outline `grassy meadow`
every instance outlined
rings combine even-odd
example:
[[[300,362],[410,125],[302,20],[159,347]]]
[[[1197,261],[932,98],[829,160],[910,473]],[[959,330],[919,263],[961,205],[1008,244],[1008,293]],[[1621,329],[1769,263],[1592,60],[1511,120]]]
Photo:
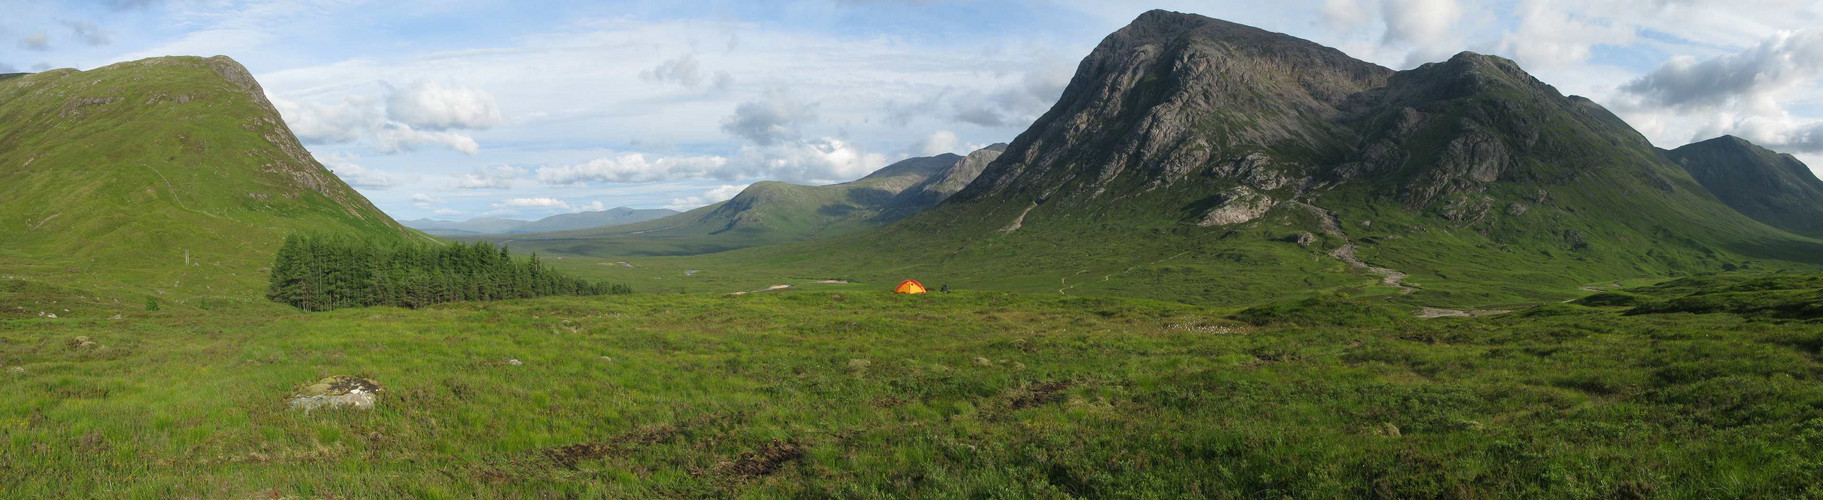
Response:
[[[146,311],[136,303],[57,319],[9,316],[0,324],[0,489],[15,497],[903,497],[1471,497],[1682,498],[1823,496],[1816,479],[1823,476],[1823,328],[1813,304],[1823,303],[1823,285],[1815,276],[1757,279],[1722,276],[1629,287],[1573,303],[1545,305],[1499,316],[1419,320],[1404,306],[1330,295],[1257,307],[1209,307],[1146,300],[977,291],[913,296],[887,295],[887,284],[818,285],[754,294],[664,293],[445,304],[424,309],[366,308],[310,313],[258,301]],[[385,387],[376,409],[300,411],[286,406],[291,390],[330,375],[366,376]],[[13,297],[55,295],[14,284]]]

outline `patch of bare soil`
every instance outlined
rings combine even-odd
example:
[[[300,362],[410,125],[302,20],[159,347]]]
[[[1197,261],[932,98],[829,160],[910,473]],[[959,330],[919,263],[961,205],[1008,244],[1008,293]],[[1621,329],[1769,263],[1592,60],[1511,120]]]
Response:
[[[1425,307],[1420,310],[1417,316],[1424,319],[1447,317],[1477,317],[1497,315],[1512,312],[1512,310],[1463,310],[1445,309]]]
[[[749,479],[771,475],[790,463],[803,457],[806,453],[804,447],[792,442],[776,439],[753,450],[744,452],[736,458],[716,464],[714,468],[716,473],[742,479]]]
[[[563,467],[574,467],[577,463],[632,451],[637,448],[664,442],[691,428],[707,424],[719,418],[711,414],[704,414],[682,422],[644,427],[600,441],[547,448],[540,454],[555,465]]]
[[[1016,410],[1064,402],[1064,391],[1073,385],[1073,381],[1067,380],[1057,380],[1024,386],[1013,392],[1008,400],[1008,404],[1011,409]]]

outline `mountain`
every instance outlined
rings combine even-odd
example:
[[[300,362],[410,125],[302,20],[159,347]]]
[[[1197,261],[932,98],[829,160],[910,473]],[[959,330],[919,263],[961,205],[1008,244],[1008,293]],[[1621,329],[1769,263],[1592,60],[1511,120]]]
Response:
[[[881,230],[753,254],[773,265],[810,265],[811,255],[848,251],[833,273],[865,279],[916,276],[968,286],[1014,286],[1066,293],[1114,293],[1203,302],[1232,303],[1368,285],[1376,292],[1434,304],[1507,303],[1566,297],[1580,284],[1633,277],[1700,272],[1740,266],[1817,268],[1823,246],[1750,220],[1724,205],[1623,121],[1588,99],[1563,95],[1504,58],[1468,53],[1405,71],[1392,71],[1302,39],[1196,15],[1151,11],[1106,38],[1083,60],[1058,102],[1015,140],[970,184],[942,203]]]
[[[552,232],[605,227],[647,221],[678,214],[676,210],[662,209],[636,209],[625,207],[616,207],[608,210],[555,215],[534,221],[498,218],[477,218],[464,221],[446,221],[430,219],[419,219],[403,221],[403,225],[435,235],[515,234]]]
[[[1733,136],[1723,136],[1664,152],[1668,157],[1679,165],[1720,200],[1744,214],[1768,225],[1803,235],[1823,238],[1823,184],[1807,166],[1789,154],[1779,154]]]
[[[754,183],[729,200],[656,220],[612,227],[492,239],[508,241],[515,249],[599,256],[654,255],[683,255],[721,252],[734,249],[807,240],[876,227],[935,205],[971,180],[1004,147],[997,145],[962,156],[951,154],[906,159],[887,166],[860,179],[842,184],[808,186],[772,181]]]
[[[258,298],[265,285],[265,269],[285,235],[297,231],[348,233],[371,239],[417,239],[421,234],[401,226],[313,159],[294,137],[247,70],[226,56],[207,57],[164,57],[121,63],[86,71],[60,69],[6,79],[0,86],[0,270],[13,278],[133,297],[142,294],[179,302],[197,297]]]
[[[994,160],[1004,152],[1007,144],[997,143],[974,152],[927,177],[922,181],[903,190],[888,203],[878,219],[883,222],[891,222],[907,217],[937,204],[953,195],[971,182]]]

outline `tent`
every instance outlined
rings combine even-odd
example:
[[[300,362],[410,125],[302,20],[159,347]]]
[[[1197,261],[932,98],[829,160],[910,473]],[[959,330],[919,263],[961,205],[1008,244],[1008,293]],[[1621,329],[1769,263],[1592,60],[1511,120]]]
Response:
[[[919,294],[928,293],[928,291],[922,284],[915,280],[909,279],[900,283],[893,291],[895,294]]]

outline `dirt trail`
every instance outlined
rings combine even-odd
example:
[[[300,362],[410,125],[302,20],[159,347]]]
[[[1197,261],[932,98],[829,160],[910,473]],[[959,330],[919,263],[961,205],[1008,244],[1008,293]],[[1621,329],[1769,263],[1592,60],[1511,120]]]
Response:
[[[1353,267],[1363,269],[1382,276],[1382,283],[1399,289],[1401,294],[1410,294],[1416,291],[1416,288],[1406,285],[1403,280],[1407,277],[1406,273],[1388,268],[1372,266],[1357,258],[1355,245],[1341,229],[1339,218],[1326,209],[1305,203],[1293,201],[1287,203],[1296,204],[1319,216],[1321,229],[1325,234],[1343,239],[1345,244],[1330,252],[1330,256],[1346,263]]]
[[[1061,277],[1059,280],[1060,285],[1068,284],[1066,282],[1068,278],[1074,277],[1088,272],[1088,269],[1082,269],[1075,273]],[[1074,288],[1078,285],[1069,285],[1059,289],[1058,292],[1063,295],[1067,295],[1066,290]]]
[[[756,290],[731,292],[727,295],[743,295],[751,293],[757,293],[781,290],[798,286],[798,284],[787,284],[773,285],[763,289]],[[810,282],[807,284],[846,284],[851,282],[844,280],[819,280]]]
[[[35,224],[31,226],[28,230],[35,230],[42,226],[47,222],[61,215],[61,212],[57,212],[41,220]]]
[[[1418,312],[1418,317],[1427,319],[1445,317],[1477,317],[1503,314],[1513,312],[1512,310],[1459,310],[1424,307]]]

